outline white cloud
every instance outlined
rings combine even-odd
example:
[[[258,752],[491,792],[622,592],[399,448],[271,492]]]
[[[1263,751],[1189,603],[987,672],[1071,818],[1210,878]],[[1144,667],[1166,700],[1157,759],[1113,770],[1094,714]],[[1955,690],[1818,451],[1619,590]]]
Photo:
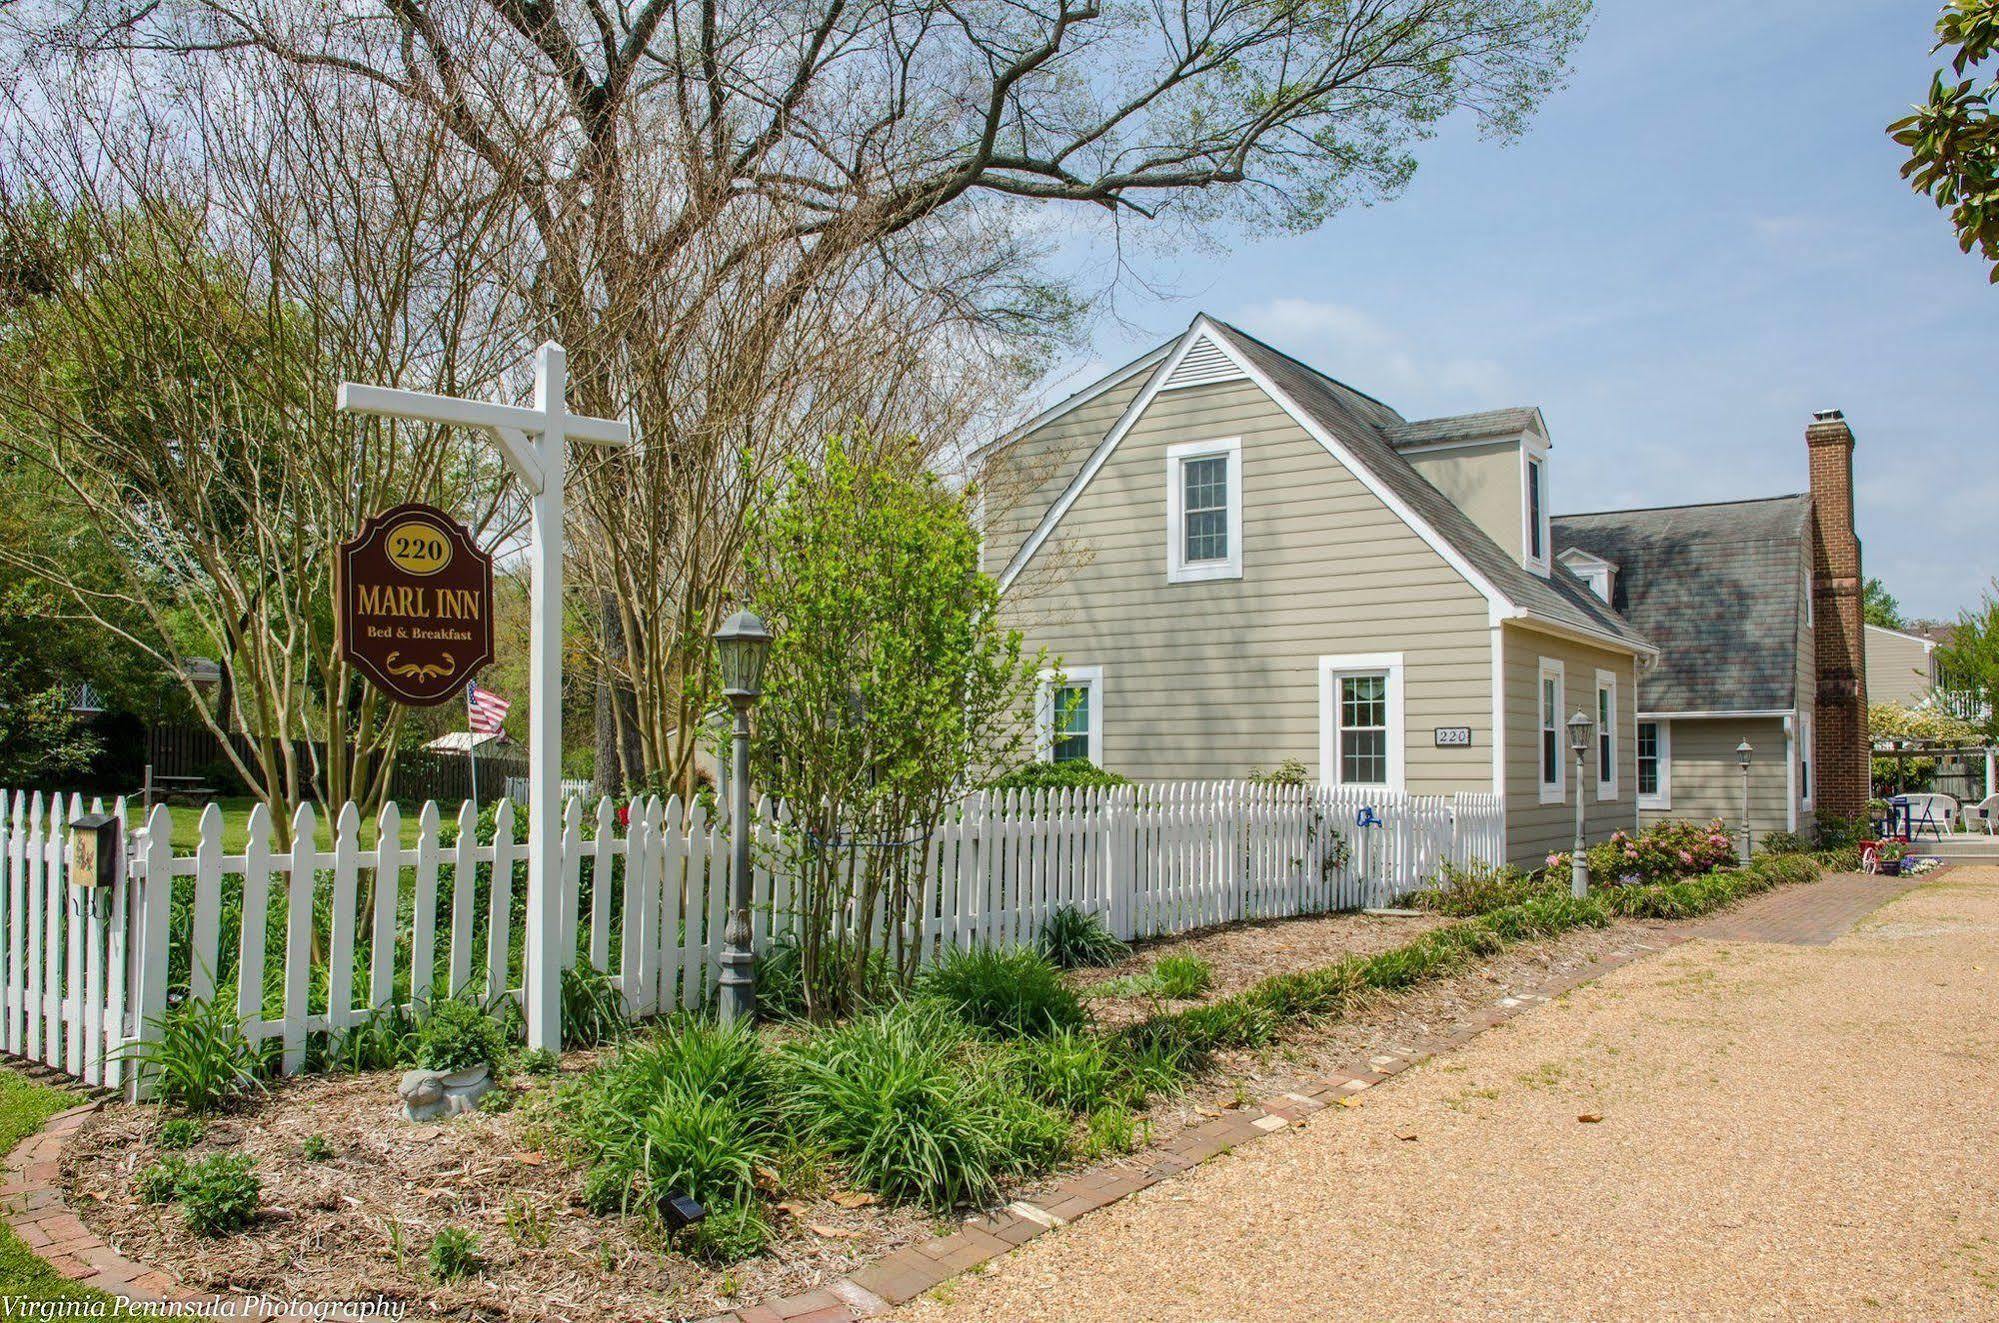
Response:
[[[1452,353],[1446,345],[1419,342],[1414,336],[1354,307],[1298,297],[1282,297],[1244,308],[1230,318],[1252,335],[1265,339],[1329,375],[1387,403],[1411,418],[1529,403],[1513,397],[1509,374],[1499,362],[1489,357]]]

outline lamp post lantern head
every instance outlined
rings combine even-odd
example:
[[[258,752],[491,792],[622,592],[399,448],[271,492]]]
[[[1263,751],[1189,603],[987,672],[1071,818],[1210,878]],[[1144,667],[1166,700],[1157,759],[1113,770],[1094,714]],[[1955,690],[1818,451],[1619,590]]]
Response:
[[[1753,746],[1745,739],[1738,744],[1735,751],[1737,755],[1739,767],[1745,771],[1750,767],[1753,753]]]
[[[1574,754],[1580,758],[1588,748],[1595,722],[1592,717],[1583,710],[1579,709],[1566,721],[1570,746]]]
[[[733,703],[743,707],[752,704],[761,696],[761,679],[773,636],[762,620],[750,610],[740,610],[726,620],[713,636],[716,644],[724,695]]]

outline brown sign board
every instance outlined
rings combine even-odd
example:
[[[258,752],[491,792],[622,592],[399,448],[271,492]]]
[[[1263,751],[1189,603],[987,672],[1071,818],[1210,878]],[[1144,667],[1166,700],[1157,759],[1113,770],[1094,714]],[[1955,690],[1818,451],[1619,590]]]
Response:
[[[493,658],[493,578],[491,557],[477,546],[468,530],[444,512],[426,504],[400,505],[367,519],[355,537],[341,544],[336,564],[336,601],[339,654],[386,694],[407,706],[433,706],[451,699]]]

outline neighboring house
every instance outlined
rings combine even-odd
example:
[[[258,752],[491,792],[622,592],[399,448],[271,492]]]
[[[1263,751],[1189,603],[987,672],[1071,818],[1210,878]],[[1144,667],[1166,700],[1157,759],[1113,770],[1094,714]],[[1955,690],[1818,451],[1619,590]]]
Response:
[[[1552,513],[1552,448],[1541,412],[1529,407],[1410,422],[1392,408],[1204,314],[1180,335],[1058,404],[983,452],[985,565],[1000,578],[1009,619],[1061,663],[1043,682],[1043,756],[1084,757],[1142,780],[1235,778],[1295,757],[1324,783],[1428,794],[1481,791],[1506,797],[1509,857],[1528,864],[1572,838],[1567,716],[1581,708],[1600,720],[1583,776],[1588,831],[1594,840],[1639,821],[1641,788],[1701,747],[1694,725],[1669,754],[1641,744],[1640,710],[1652,717],[1650,675],[1684,666],[1612,603],[1644,586],[1644,569],[1565,543]],[[1767,682],[1771,692],[1702,701],[1769,714],[1764,757],[1778,775],[1795,761],[1807,785],[1764,802],[1762,825],[1789,825],[1809,799],[1812,758],[1787,758],[1781,733],[1825,739],[1825,699],[1860,682],[1827,687],[1804,623],[1812,502],[1791,497],[1783,582],[1756,596],[1754,636],[1783,655],[1731,668]],[[1839,575],[1818,564],[1820,605],[1845,592],[1857,675],[1858,545],[1851,538],[1850,477]],[[1839,776],[1867,793],[1864,714],[1833,723],[1859,741]],[[1735,814],[1709,801],[1690,770],[1672,804],[1676,815]]]
[[[1929,699],[1936,686],[1937,674],[1935,656],[1936,641],[1913,633],[1869,624],[1864,626],[1867,681],[1870,700],[1877,703],[1894,703],[1914,708]]]
[[[1564,516],[1556,521],[1557,558],[1586,575],[1626,620],[1660,648],[1660,661],[1640,676],[1638,712],[1638,805],[1643,823],[1677,817],[1741,819],[1744,784],[1738,748],[1751,745],[1748,787],[1752,830],[1795,830],[1810,822],[1815,803],[1813,738],[1817,677],[1812,596],[1812,499],[1804,494],[1769,499]]]

